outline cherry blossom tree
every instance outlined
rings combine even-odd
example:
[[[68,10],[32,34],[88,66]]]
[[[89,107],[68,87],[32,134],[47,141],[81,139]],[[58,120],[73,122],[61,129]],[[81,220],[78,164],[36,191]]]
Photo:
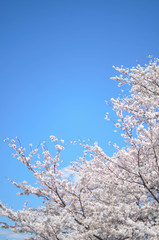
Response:
[[[80,142],[84,150],[83,156],[76,162],[72,163],[70,170],[75,177],[65,177],[63,172],[60,168],[60,153],[65,149],[65,144],[63,140],[59,141],[53,136],[50,137],[57,150],[56,154],[53,158],[43,142],[41,145],[42,153],[39,157],[40,148],[36,149],[32,149],[27,157],[24,148],[18,144],[19,140],[6,140],[13,149],[15,157],[27,167],[38,181],[36,186],[31,186],[25,181],[21,183],[12,182],[17,188],[21,189],[20,195],[28,195],[33,194],[43,199],[42,205],[37,208],[29,208],[25,207],[17,212],[0,203],[0,215],[9,218],[14,222],[10,225],[6,222],[1,222],[1,227],[20,233],[31,233],[28,239],[67,240],[124,240],[128,239],[137,240],[148,239],[155,240],[159,239],[159,71],[158,58],[149,62],[149,64],[143,67],[139,65],[130,69],[120,68],[115,68],[122,75],[112,78],[119,82],[119,87],[126,84],[129,88],[129,94],[121,98],[111,99],[113,105],[113,109],[117,115],[117,121],[114,125],[120,133],[125,142],[125,147],[121,148],[115,145],[116,150],[113,156],[109,157],[96,143],[93,144]],[[106,119],[110,118],[107,114]]]

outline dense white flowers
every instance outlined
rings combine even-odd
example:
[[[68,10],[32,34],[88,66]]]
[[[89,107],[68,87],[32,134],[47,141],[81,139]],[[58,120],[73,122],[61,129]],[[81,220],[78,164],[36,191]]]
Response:
[[[2,222],[1,227],[17,232],[33,233],[30,239],[65,240],[123,240],[127,239],[136,240],[142,240],[146,239],[155,240],[159,239],[159,71],[158,58],[144,67],[139,66],[131,69],[115,68],[122,74],[112,79],[119,81],[120,86],[127,84],[130,88],[130,94],[122,98],[112,99],[113,108],[117,115],[118,119],[115,124],[116,128],[120,128],[121,134],[125,141],[125,147],[121,149],[115,144],[116,152],[112,157],[107,156],[97,143],[91,144],[85,143],[80,141],[80,145],[84,147],[84,156],[79,161],[68,168],[63,170],[59,168],[61,151],[64,150],[64,140],[60,140],[60,144],[55,136],[50,137],[52,142],[54,142],[57,153],[53,158],[49,151],[41,143],[42,151],[42,159],[38,149],[33,150],[31,145],[31,152],[27,157],[25,154],[25,149],[18,145],[17,141],[5,139],[15,151],[14,156],[25,165],[33,174],[37,179],[40,184],[35,187],[31,186],[25,181],[21,183],[12,182],[17,188],[21,189],[20,195],[28,195],[33,194],[39,197],[43,198],[43,205],[38,208],[25,208],[16,212],[0,203],[0,214],[12,220],[13,225]],[[33,162],[33,156],[37,160]]]

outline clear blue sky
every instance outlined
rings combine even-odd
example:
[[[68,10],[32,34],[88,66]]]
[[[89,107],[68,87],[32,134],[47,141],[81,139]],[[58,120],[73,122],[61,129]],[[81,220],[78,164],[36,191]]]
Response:
[[[60,1],[50,0],[0,0],[0,108],[0,126],[1,130],[0,139],[0,199],[9,206],[15,207],[15,209],[22,208],[25,198],[16,196],[17,189],[8,182],[7,178],[20,182],[25,179],[33,181],[30,175],[16,159],[12,159],[10,150],[3,139],[7,137],[12,138],[19,137],[25,146],[32,142],[36,146],[43,140],[49,142],[49,136],[54,135],[67,141],[90,138],[94,141],[98,141],[108,155],[112,154],[112,150],[108,145],[108,140],[120,142],[120,138],[113,132],[113,125],[105,120],[105,113],[110,110],[105,104],[105,100],[110,100],[111,97],[117,97],[120,93],[116,83],[109,79],[117,73],[112,69],[112,65],[118,66],[123,65],[127,67],[135,66],[137,63],[144,64],[148,62],[147,55],[159,56],[159,0],[67,0]],[[74,153],[68,147],[63,166],[68,166],[70,161],[80,154],[76,148]],[[9,239],[19,239],[17,236],[0,232],[0,240]],[[36,198],[31,201],[36,206]]]

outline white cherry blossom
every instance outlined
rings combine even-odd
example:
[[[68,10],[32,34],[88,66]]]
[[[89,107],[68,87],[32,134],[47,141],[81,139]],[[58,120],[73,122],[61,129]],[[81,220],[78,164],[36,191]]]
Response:
[[[121,148],[114,144],[116,150],[113,157],[109,157],[96,142],[92,144],[79,141],[80,145],[84,148],[84,155],[76,162],[69,167],[69,172],[76,177],[71,179],[69,173],[67,177],[60,169],[60,154],[64,147],[58,143],[58,139],[54,136],[49,137],[54,144],[58,154],[51,156],[50,152],[41,143],[42,153],[42,157],[40,157],[39,149],[32,149],[28,156],[25,155],[25,150],[22,146],[18,146],[18,141],[6,139],[6,140],[14,151],[14,156],[28,168],[37,180],[39,184],[35,187],[31,186],[25,180],[21,183],[11,182],[21,191],[18,195],[28,195],[32,194],[43,199],[43,205],[38,208],[27,208],[26,206],[17,212],[0,202],[0,215],[9,218],[14,222],[11,225],[6,222],[1,222],[1,227],[20,233],[32,233],[29,239],[52,240],[140,240],[148,239],[153,240],[159,239],[159,70],[158,59],[156,59],[144,67],[138,66],[131,69],[115,68],[122,75],[112,78],[119,82],[119,87],[126,83],[130,88],[128,96],[111,100],[113,104],[113,108],[116,112],[118,119],[114,126],[121,130],[121,136],[125,141],[125,147]],[[70,141],[70,143],[79,143]],[[63,140],[59,141],[64,144]]]

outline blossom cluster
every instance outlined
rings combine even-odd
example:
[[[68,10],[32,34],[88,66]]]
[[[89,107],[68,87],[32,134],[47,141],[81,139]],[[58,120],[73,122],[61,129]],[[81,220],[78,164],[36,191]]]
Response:
[[[142,67],[139,65],[134,69],[115,68],[122,75],[112,78],[119,82],[119,86],[126,84],[131,88],[128,96],[111,100],[113,104],[113,110],[116,112],[118,119],[114,126],[121,131],[121,136],[125,141],[125,146],[121,149],[114,145],[117,149],[113,156],[109,157],[96,142],[94,144],[80,143],[84,149],[84,155],[78,161],[69,166],[69,170],[75,178],[64,177],[64,173],[60,168],[60,153],[65,149],[64,140],[61,139],[60,144],[55,136],[50,137],[57,151],[56,155],[52,157],[50,152],[42,145],[42,158],[38,157],[39,149],[31,150],[30,154],[26,157],[25,148],[18,146],[16,141],[7,139],[9,146],[13,148],[15,157],[21,162],[31,171],[38,181],[37,187],[33,187],[25,181],[21,183],[12,182],[17,188],[21,189],[20,195],[28,195],[33,194],[43,199],[43,206],[36,208],[25,208],[17,212],[0,203],[0,215],[8,218],[12,220],[13,224],[9,225],[6,221],[1,223],[1,227],[17,232],[33,234],[28,239],[69,240],[123,240],[127,239],[132,240],[142,240],[146,239],[155,240],[159,239],[159,70],[158,59],[155,59],[146,66]],[[33,156],[38,158],[33,162]]]

